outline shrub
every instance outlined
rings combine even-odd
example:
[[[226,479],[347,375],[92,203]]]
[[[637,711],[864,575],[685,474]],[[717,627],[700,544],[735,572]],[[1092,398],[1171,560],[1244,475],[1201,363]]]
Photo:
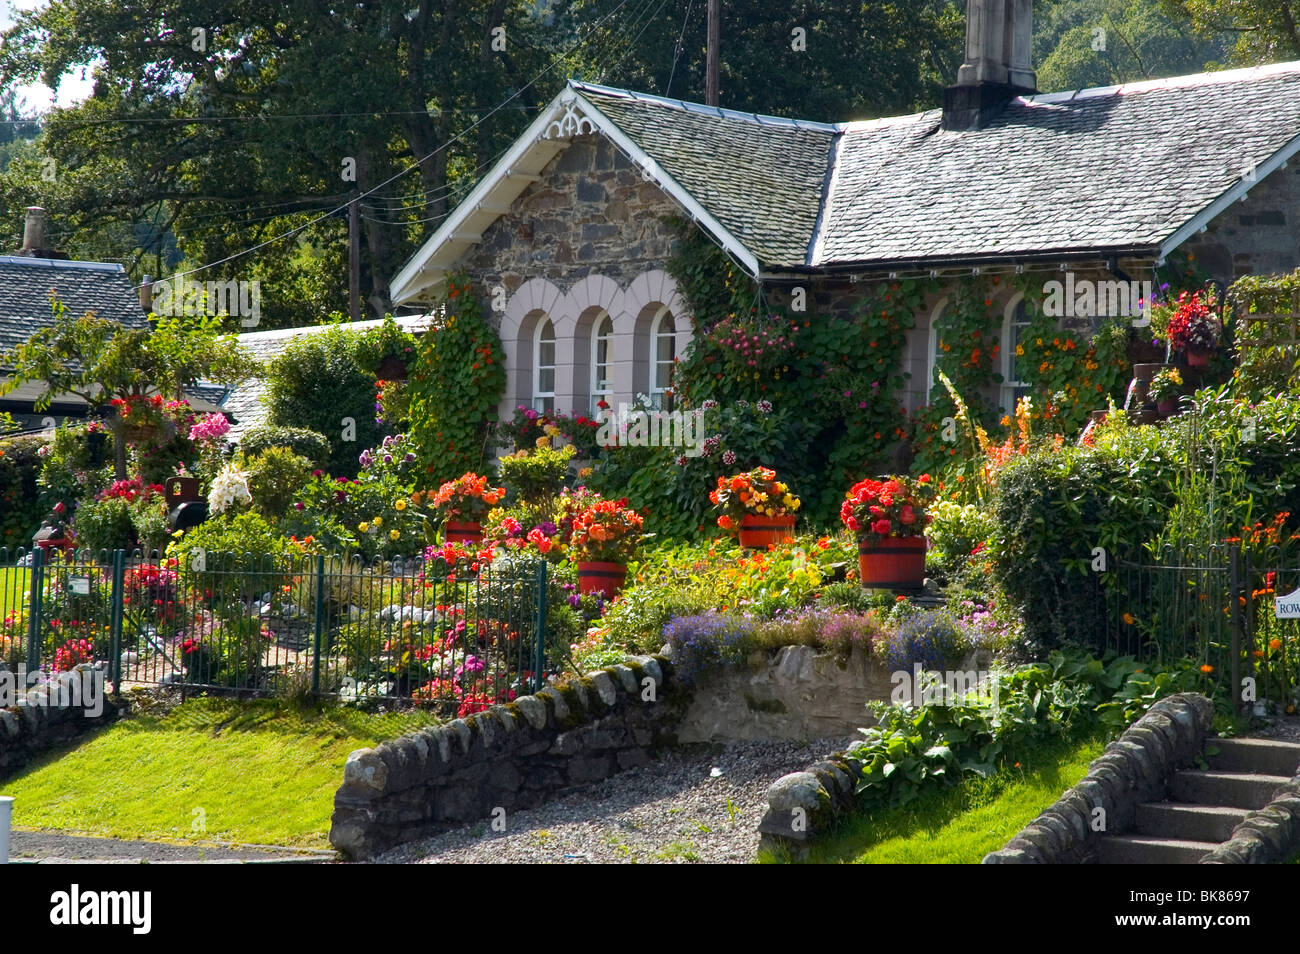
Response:
[[[267,395],[268,423],[282,427],[305,428],[330,437],[331,443],[326,469],[336,475],[355,476],[359,467],[356,448],[375,446],[383,434],[374,421],[374,377],[357,364],[358,334],[335,325],[326,330],[305,335],[289,343],[281,354],[269,363],[267,374]]]
[[[177,560],[182,580],[196,589],[210,594],[219,602],[224,598],[251,599],[267,592],[278,593],[285,580],[301,567],[301,550],[290,540],[282,535],[260,514],[253,510],[220,514],[192,529],[168,547],[168,556]]]
[[[77,546],[94,551],[120,549],[129,549],[135,546],[137,538],[132,502],[124,497],[111,497],[98,501],[83,501],[76,509],[73,524]]]
[[[263,425],[248,430],[239,441],[240,450],[248,457],[256,456],[273,447],[286,448],[310,461],[314,467],[324,467],[329,463],[331,455],[329,440],[321,433],[306,428]]]
[[[577,453],[572,445],[558,449],[540,445],[531,450],[522,450],[500,459],[500,473],[502,482],[516,498],[526,503],[536,503],[557,496],[565,484],[570,462]]]
[[[20,438],[0,441],[0,548],[29,547],[47,508],[42,503],[38,481],[42,459],[40,451],[48,446],[45,440],[37,438]]]
[[[252,498],[252,505],[264,516],[273,520],[286,514],[311,474],[312,466],[309,460],[284,447],[270,447],[252,459],[241,456],[236,458],[234,464],[248,473],[248,485]]]

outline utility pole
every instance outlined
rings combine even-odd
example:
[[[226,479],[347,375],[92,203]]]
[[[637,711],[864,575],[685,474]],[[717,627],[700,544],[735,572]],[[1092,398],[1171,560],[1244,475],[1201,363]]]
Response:
[[[351,322],[360,321],[361,313],[360,288],[360,242],[359,219],[359,200],[357,191],[353,190],[349,205],[349,293]]]
[[[720,0],[708,0],[707,13],[706,105],[719,106],[719,57],[720,35]]]

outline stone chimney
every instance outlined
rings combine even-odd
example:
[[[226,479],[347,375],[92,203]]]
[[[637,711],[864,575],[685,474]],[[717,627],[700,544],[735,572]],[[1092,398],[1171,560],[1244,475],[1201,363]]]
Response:
[[[1031,67],[1032,37],[1032,0],[967,0],[967,30],[965,62],[960,68],[957,85],[946,89],[944,96],[942,129],[957,131],[983,128],[1011,98],[1036,92],[1036,74]]]
[[[48,247],[46,234],[47,220],[46,209],[34,206],[26,209],[23,246],[17,254],[21,256],[40,258],[65,260],[69,258],[67,254]]]

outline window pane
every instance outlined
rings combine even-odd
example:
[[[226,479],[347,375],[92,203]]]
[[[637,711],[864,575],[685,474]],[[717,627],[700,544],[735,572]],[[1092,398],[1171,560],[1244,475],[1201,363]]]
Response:
[[[539,381],[538,391],[544,394],[553,393],[555,389],[555,371],[554,367],[539,367],[538,381]]]
[[[656,345],[656,360],[660,362],[666,362],[671,363],[675,352],[675,337],[668,335],[659,335]]]
[[[555,366],[555,345],[554,341],[547,342],[543,341],[539,346],[538,364],[540,367]]]

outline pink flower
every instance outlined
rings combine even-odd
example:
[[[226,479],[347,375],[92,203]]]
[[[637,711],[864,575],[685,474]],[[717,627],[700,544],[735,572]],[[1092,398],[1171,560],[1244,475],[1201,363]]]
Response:
[[[892,528],[891,522],[887,519],[881,519],[874,522],[871,526],[872,532],[882,536],[886,536],[890,535]]]

